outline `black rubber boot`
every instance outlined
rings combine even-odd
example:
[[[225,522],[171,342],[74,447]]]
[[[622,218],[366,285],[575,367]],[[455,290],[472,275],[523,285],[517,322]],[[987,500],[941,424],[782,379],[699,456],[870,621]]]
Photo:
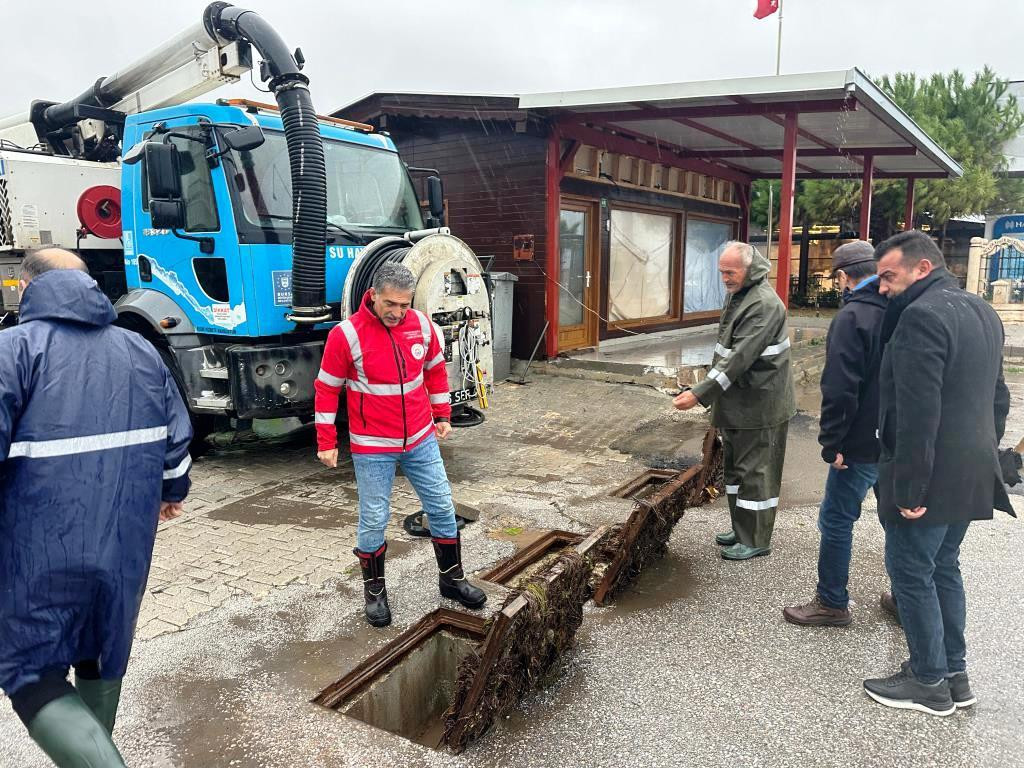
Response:
[[[486,594],[469,582],[464,573],[461,558],[461,536],[454,538],[432,538],[436,558],[439,570],[439,588],[442,596],[456,601],[468,608],[475,609],[482,607],[486,602]]]
[[[358,549],[353,550],[354,554],[358,557],[361,568],[364,586],[365,612],[368,623],[376,627],[383,627],[390,624],[392,617],[387,597],[384,574],[385,558],[387,547],[386,541],[375,553],[365,553]]]

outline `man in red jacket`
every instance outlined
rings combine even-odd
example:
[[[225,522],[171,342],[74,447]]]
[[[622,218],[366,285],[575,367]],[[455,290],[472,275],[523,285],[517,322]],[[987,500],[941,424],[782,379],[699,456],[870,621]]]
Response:
[[[390,500],[396,464],[400,464],[426,510],[439,569],[440,594],[473,609],[485,604],[486,595],[466,579],[461,562],[461,544],[449,485],[437,441],[451,434],[449,394],[442,333],[426,314],[411,308],[415,279],[406,266],[387,263],[378,269],[357,313],[334,328],[329,335],[316,385],[315,412],[319,460],[328,467],[337,467],[338,454],[335,422],[340,391],[346,385],[349,435],[359,497],[359,517],[356,553],[363,573],[366,620],[373,626],[387,626],[392,619],[383,576],[386,550],[385,531],[390,515]]]

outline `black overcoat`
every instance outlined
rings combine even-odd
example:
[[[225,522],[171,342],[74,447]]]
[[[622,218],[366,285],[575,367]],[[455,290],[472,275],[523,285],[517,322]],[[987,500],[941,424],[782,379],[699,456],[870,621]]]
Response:
[[[880,378],[880,407],[879,514],[883,521],[919,525],[947,524],[992,518],[994,507],[1014,515],[1001,476],[997,452],[1009,408],[1009,394],[1002,373],[1003,328],[996,312],[981,298],[963,291],[946,269],[937,269],[890,302],[881,334],[884,347]],[[898,507],[913,508],[927,506],[926,515],[913,522],[900,517]]]

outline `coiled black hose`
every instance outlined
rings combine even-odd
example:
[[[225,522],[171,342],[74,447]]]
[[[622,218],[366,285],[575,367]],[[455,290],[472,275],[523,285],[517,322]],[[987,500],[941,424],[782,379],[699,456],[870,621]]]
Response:
[[[398,242],[382,246],[382,247],[364,256],[355,267],[356,271],[352,278],[352,288],[349,298],[349,314],[355,314],[359,309],[361,301],[367,290],[372,286],[373,278],[378,268],[385,263],[402,263],[413,246]]]

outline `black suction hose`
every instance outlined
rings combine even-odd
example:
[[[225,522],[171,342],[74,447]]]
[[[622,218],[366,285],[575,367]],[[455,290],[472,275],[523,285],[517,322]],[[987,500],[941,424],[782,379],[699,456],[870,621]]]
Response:
[[[326,303],[325,267],[327,192],[326,166],[323,144],[308,88],[308,78],[300,72],[301,67],[276,31],[256,13],[217,1],[207,8],[204,17],[208,31],[228,40],[242,39],[253,45],[265,60],[265,72],[281,113],[291,169],[293,202],[293,228],[292,321],[299,323],[315,323],[330,319],[330,310]]]

